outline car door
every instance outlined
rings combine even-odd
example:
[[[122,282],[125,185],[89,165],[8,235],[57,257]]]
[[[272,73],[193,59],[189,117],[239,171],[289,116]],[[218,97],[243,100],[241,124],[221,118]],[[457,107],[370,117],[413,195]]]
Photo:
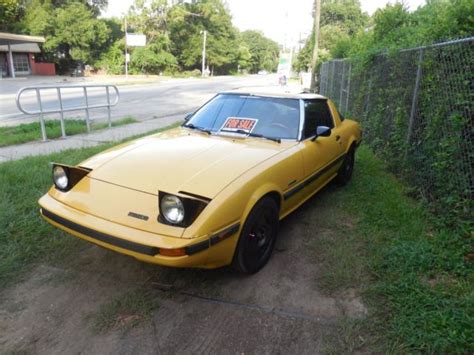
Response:
[[[335,122],[328,105],[327,99],[305,99],[304,105],[305,120],[302,135],[302,139],[303,149],[302,149],[304,165],[306,184],[309,192],[313,192],[318,189],[329,179],[333,177],[342,162],[343,153],[343,148],[339,125],[339,121]],[[318,136],[315,140],[316,132],[316,126],[326,126],[331,128],[331,134],[327,137]]]

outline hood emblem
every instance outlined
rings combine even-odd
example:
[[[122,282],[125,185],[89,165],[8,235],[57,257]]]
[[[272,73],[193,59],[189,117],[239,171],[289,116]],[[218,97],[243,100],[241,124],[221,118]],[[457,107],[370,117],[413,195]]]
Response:
[[[128,214],[128,216],[142,220],[146,221],[150,218],[148,216],[140,214],[133,212],[130,211]]]

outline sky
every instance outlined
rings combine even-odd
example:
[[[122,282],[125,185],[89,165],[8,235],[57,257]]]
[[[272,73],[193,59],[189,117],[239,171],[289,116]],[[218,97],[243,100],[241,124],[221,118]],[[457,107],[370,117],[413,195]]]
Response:
[[[292,44],[296,44],[300,37],[304,39],[310,34],[313,23],[311,12],[312,12],[313,0],[226,0],[232,15],[234,25],[242,31],[250,29],[260,30],[267,36],[281,44],[287,46]],[[134,0],[109,0],[108,8],[103,17],[120,16],[126,12]],[[374,13],[378,8],[383,7],[389,2],[393,3],[395,0],[360,0],[362,9],[370,15]],[[404,0],[404,3],[408,6],[410,10],[416,10],[417,7],[424,4],[427,0]]]

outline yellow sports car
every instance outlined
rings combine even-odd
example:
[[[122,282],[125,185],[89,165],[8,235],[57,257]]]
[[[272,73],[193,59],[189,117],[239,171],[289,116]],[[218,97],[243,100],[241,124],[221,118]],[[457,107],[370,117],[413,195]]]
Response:
[[[354,152],[361,139],[361,131],[357,123],[341,116],[333,103],[326,98],[316,94],[259,89],[254,90],[225,92],[217,95],[195,112],[189,115],[182,126],[120,145],[97,155],[74,167],[54,162],[52,172],[54,185],[39,201],[42,216],[50,223],[76,236],[106,248],[132,256],[142,261],[176,267],[215,268],[231,264],[242,273],[254,273],[263,267],[270,258],[277,238],[279,222],[334,178],[343,185],[351,178],[354,162]]]

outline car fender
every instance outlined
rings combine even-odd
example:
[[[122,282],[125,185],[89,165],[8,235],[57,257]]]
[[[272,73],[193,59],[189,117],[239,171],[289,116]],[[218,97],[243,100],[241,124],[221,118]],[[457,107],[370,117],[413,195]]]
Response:
[[[356,148],[360,143],[361,139],[361,130],[359,125],[357,122],[347,119],[343,122],[347,125],[346,130],[349,136],[348,140],[347,141],[347,145],[345,148],[345,152],[348,153],[352,146],[353,144]]]
[[[271,194],[278,194],[280,200],[279,203],[279,208],[280,208],[282,197],[282,193],[276,183],[268,182],[260,186],[249,194],[242,194],[248,196],[245,206],[242,211],[240,219],[240,226],[239,233],[233,238],[229,242],[230,247],[233,251],[232,256],[234,255],[242,230],[249,215],[254,206],[265,196]],[[244,186],[244,191],[247,190]],[[248,185],[253,185],[252,183]]]
[[[354,144],[355,147],[357,147],[358,144],[357,143],[358,141],[355,135],[351,135],[348,141],[347,147],[346,150],[346,155]]]
[[[253,207],[265,196],[269,194],[278,194],[279,199],[278,204],[278,208],[280,208],[282,200],[282,193],[279,187],[275,183],[269,182],[263,185],[259,186],[250,196],[244,209],[242,214],[241,221],[242,225],[244,224]]]

